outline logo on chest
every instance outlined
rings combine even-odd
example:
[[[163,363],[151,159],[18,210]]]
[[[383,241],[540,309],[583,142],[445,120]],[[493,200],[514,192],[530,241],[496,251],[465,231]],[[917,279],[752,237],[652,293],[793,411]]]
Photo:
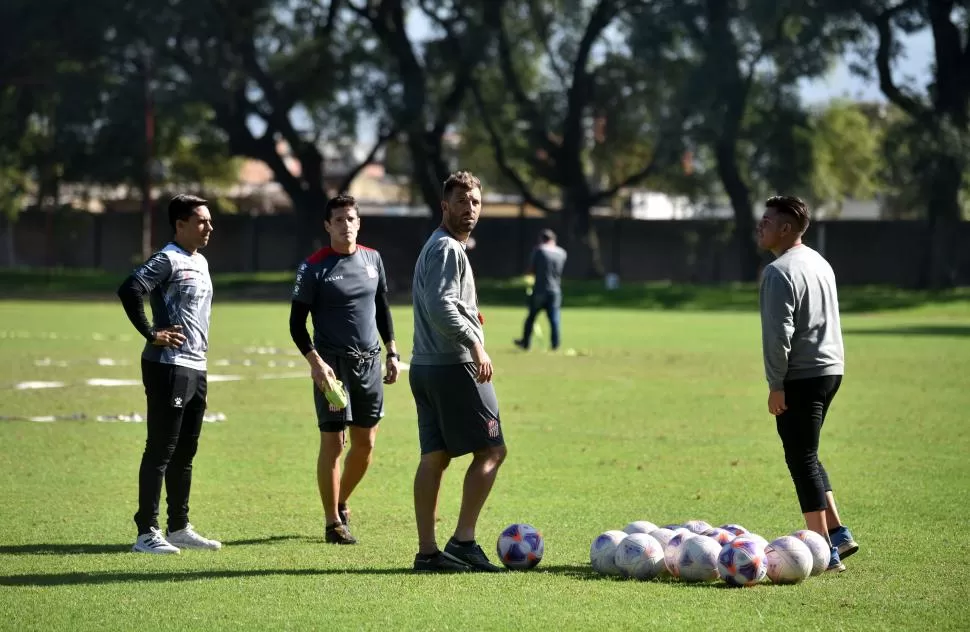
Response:
[[[373,279],[378,277],[378,272],[375,266],[369,264],[365,264],[365,270],[368,278]]]

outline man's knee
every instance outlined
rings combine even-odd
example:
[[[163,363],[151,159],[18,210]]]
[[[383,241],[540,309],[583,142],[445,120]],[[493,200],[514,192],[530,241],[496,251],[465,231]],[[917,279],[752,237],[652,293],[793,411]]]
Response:
[[[358,451],[369,455],[374,449],[376,442],[377,426],[370,428],[351,428],[350,435],[350,444],[351,450]]]
[[[343,432],[329,432],[323,431],[321,435],[320,454],[325,458],[329,457],[334,459],[339,457],[342,453],[344,445],[344,437]]]
[[[445,451],[436,451],[422,454],[418,468],[439,472],[445,471],[450,463],[451,459]]]
[[[498,467],[503,463],[507,455],[507,449],[505,445],[494,446],[474,452],[474,459],[487,464],[492,467]]]

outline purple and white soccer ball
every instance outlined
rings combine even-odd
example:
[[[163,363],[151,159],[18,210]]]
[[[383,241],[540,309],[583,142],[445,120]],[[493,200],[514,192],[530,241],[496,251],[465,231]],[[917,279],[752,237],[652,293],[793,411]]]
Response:
[[[628,524],[623,530],[626,534],[632,534],[637,533],[648,534],[657,529],[658,527],[654,523],[647,521],[635,521]]]
[[[733,540],[736,536],[730,531],[717,527],[713,527],[703,534],[703,535],[716,541],[721,547]]]
[[[679,577],[679,568],[678,564],[682,548],[688,540],[699,537],[688,530],[684,528],[679,528],[674,534],[667,543],[664,548],[665,560],[665,564],[668,571],[673,577]]]
[[[697,535],[701,535],[712,528],[712,525],[702,520],[690,520],[682,524],[682,526]]]
[[[749,532],[746,528],[738,524],[729,523],[729,524],[722,525],[718,528],[728,531],[732,533],[736,536],[740,536],[748,534]]]
[[[810,576],[813,566],[813,559],[812,552],[804,542],[792,536],[782,536],[772,541],[765,549],[767,564],[767,575],[774,584],[795,584],[805,580]]]
[[[614,562],[623,575],[640,580],[649,580],[658,577],[662,572],[666,572],[663,547],[657,540],[648,534],[640,533],[635,533],[629,535],[621,541],[616,550]]]
[[[722,547],[713,539],[703,536],[697,536],[687,539],[684,543],[677,561],[678,575],[681,580],[687,582],[705,582],[714,580],[719,577],[718,564],[718,557]]]
[[[544,555],[544,540],[541,532],[531,525],[522,523],[517,523],[508,526],[499,536],[496,547],[498,557],[507,568],[515,570],[528,570],[538,565]]]
[[[609,575],[622,575],[621,570],[615,565],[615,556],[616,550],[619,545],[627,536],[625,532],[618,530],[609,530],[599,535],[592,541],[590,549],[590,561],[593,569],[600,574]]]
[[[794,531],[790,536],[797,538],[807,545],[811,552],[813,557],[813,564],[811,576],[815,576],[819,575],[826,570],[831,558],[831,549],[825,538],[816,532],[805,529]]]
[[[766,577],[767,571],[767,563],[764,548],[759,542],[740,535],[722,548],[718,558],[718,569],[720,576],[728,585],[737,587],[750,586],[758,583]]]

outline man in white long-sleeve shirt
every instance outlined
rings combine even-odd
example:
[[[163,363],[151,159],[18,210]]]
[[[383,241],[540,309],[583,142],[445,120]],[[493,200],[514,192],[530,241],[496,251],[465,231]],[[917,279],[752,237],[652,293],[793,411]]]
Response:
[[[835,276],[831,266],[820,254],[801,242],[810,220],[808,206],[797,197],[778,196],[767,199],[765,212],[758,226],[759,247],[772,252],[776,258],[763,272],[760,290],[760,300],[764,365],[769,388],[768,411],[776,417],[777,430],[782,441],[786,460],[808,529],[817,532],[829,542],[832,551],[828,570],[846,570],[841,560],[860,548],[840,519],[827,473],[818,458],[820,432],[829,408],[841,384],[844,371],[844,353]]]
[[[425,244],[417,260],[413,282],[414,341],[409,379],[417,410],[421,458],[414,482],[414,497],[419,546],[413,569],[421,571],[501,571],[501,567],[492,564],[475,540],[476,523],[506,454],[496,394],[492,382],[492,363],[484,348],[484,320],[478,310],[474,276],[464,248],[481,212],[482,190],[480,181],[468,171],[458,171],[445,180],[442,195],[442,223]],[[435,536],[436,508],[442,477],[451,459],[471,453],[473,457],[464,479],[463,494],[457,528],[443,551],[439,550]]]

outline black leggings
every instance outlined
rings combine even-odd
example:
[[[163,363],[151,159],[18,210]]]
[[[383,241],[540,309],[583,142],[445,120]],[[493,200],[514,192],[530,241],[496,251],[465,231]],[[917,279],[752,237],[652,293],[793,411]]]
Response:
[[[142,370],[147,402],[147,438],[139,472],[138,511],[134,517],[139,534],[148,533],[151,527],[158,528],[157,518],[163,481],[167,491],[168,531],[178,531],[188,524],[189,500],[192,477],[192,462],[196,453],[206,408],[207,390],[207,372],[177,366],[142,360]]]
[[[841,385],[842,376],[825,376],[820,377],[786,381],[784,386],[787,410],[776,418],[777,430],[783,445],[786,462],[796,490],[802,513],[827,509],[826,492],[833,491],[827,474],[818,457],[820,432],[830,405]]]

